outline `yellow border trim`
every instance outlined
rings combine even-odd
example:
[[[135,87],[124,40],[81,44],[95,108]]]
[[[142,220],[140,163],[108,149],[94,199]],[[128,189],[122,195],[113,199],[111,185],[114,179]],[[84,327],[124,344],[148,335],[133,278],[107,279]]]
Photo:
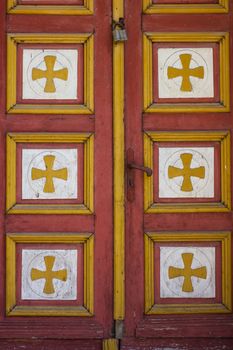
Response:
[[[154,185],[153,177],[144,176],[144,209],[146,213],[163,213],[186,212],[227,212],[231,210],[231,162],[230,133],[222,131],[192,132],[183,132],[146,132],[144,135],[144,165],[153,169],[154,165],[153,156],[153,145],[155,141],[156,143],[163,142],[187,142],[207,142],[211,141],[220,143],[221,147],[221,202],[205,203],[154,203],[153,192]]]
[[[105,339],[104,341],[103,339],[102,350],[118,350],[119,343],[118,339]]]
[[[53,234],[46,233],[42,234],[35,234],[13,233],[11,234],[7,234],[6,241],[6,312],[7,316],[92,316],[94,311],[94,237],[92,233],[80,234],[69,233]],[[16,245],[24,243],[27,244],[33,243],[44,244],[84,244],[84,305],[82,306],[17,306],[16,295]]]
[[[231,232],[181,232],[154,232],[152,233],[145,233],[144,237],[145,247],[145,312],[147,315],[156,314],[166,314],[209,313],[228,313],[232,311],[231,280]],[[154,287],[155,283],[154,278],[154,242],[160,242],[162,243],[167,242],[221,242],[222,248],[222,304],[155,304],[154,295]]]
[[[93,114],[94,108],[94,41],[92,33],[76,34],[70,34],[8,34],[7,39],[7,112],[17,114]],[[74,104],[70,105],[60,104],[27,104],[17,104],[17,45],[22,44],[83,44],[84,48],[84,104]]]
[[[11,14],[43,14],[47,15],[51,14],[60,15],[91,15],[94,13],[94,9],[93,0],[84,0],[84,4],[82,5],[46,5],[18,5],[18,1],[16,0],[7,0],[7,12]]]
[[[125,261],[125,222],[124,201],[125,197],[124,190],[124,146],[125,148],[124,141],[124,42],[114,43],[113,44],[113,122],[114,156],[114,225],[114,320],[123,320],[125,313]],[[113,0],[113,20],[118,21],[120,17],[124,17],[124,0]]]
[[[229,12],[229,0],[219,0],[218,4],[163,4],[157,4],[153,3],[153,0],[143,0],[143,12],[146,14],[167,13],[177,14],[178,13],[188,13],[192,14],[197,13],[225,13]]]
[[[94,210],[94,135],[90,133],[43,133],[45,134],[37,133],[9,133],[7,136],[7,173],[6,196],[6,210],[7,214],[92,214]],[[16,153],[17,143],[52,143],[50,144],[59,143],[78,143],[84,145],[84,204],[35,204],[23,204],[17,204],[16,197]]]
[[[195,113],[198,112],[230,112],[230,89],[229,66],[229,33],[215,32],[197,33],[193,32],[185,33],[152,33],[146,32],[143,36],[143,50],[144,90],[144,112],[147,113],[164,112],[168,113],[189,112]],[[219,43],[220,61],[220,103],[154,103],[153,98],[153,62],[152,58],[153,54],[153,43],[170,43],[171,46],[174,42],[179,43]]]

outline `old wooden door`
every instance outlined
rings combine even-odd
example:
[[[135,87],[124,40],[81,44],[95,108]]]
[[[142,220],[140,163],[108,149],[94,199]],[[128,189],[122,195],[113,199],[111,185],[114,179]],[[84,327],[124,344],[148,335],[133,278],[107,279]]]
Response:
[[[112,46],[111,28],[112,14],[110,1],[76,0],[42,0],[4,1],[0,4],[1,20],[1,47],[0,51],[1,77],[1,230],[1,292],[0,349],[7,349],[102,349],[102,339],[111,337],[113,320],[112,301],[113,268],[112,199]]]
[[[126,1],[125,14],[129,40],[125,46],[125,89],[126,151],[128,155],[128,197],[126,215],[126,300],[125,336],[121,344],[121,349],[220,349],[233,347],[233,339],[220,339],[219,337],[232,337],[232,284],[231,265],[232,247],[231,240],[232,222],[231,199],[231,145],[230,141],[232,126],[230,79],[232,75],[232,55],[229,63],[229,54],[232,50],[233,20],[231,1],[145,0],[141,1]],[[147,169],[134,169],[134,165],[147,167],[153,170],[152,177]]]
[[[1,248],[0,349],[81,349],[127,350],[184,349],[232,349],[232,312],[231,239],[232,223],[231,200],[231,148],[230,137],[232,126],[230,79],[232,72],[229,54],[233,31],[232,4],[227,0],[6,0],[1,3],[0,80],[1,186]],[[112,28],[123,30],[120,18],[124,18],[128,41],[112,42]]]

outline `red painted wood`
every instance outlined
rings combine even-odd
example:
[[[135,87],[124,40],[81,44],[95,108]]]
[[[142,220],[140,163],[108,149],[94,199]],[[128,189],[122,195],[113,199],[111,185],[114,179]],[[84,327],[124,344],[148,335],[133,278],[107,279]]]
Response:
[[[12,132],[22,132],[22,124],[24,132],[44,132],[45,129],[47,133],[48,132],[59,132],[62,127],[63,132],[95,132],[95,116],[91,115],[90,116],[76,115],[72,116],[62,115],[53,115],[55,116],[47,115],[37,115],[33,118],[29,118],[29,116],[21,115],[8,115],[6,120],[0,126],[5,133],[8,129]]]
[[[84,232],[94,232],[94,216],[84,215],[82,217],[63,215],[49,215],[49,232]],[[44,215],[16,215],[18,216],[11,215],[7,215],[5,222],[6,232],[28,232],[26,233],[35,232],[48,232],[48,221],[44,219]]]
[[[206,349],[233,349],[233,314],[223,315],[144,315],[144,247],[143,232],[182,231],[232,231],[232,212],[226,213],[205,213],[143,214],[143,174],[135,170],[135,201],[127,201],[126,214],[126,304],[125,335],[121,343],[121,349],[125,350],[192,349],[197,350]],[[227,31],[233,33],[233,19],[232,6],[229,14],[218,15],[212,14],[208,15],[166,14],[141,15],[140,4],[126,0],[126,25],[128,33],[128,41],[125,46],[125,61],[126,73],[125,77],[126,99],[126,148],[132,148],[135,153],[135,158],[138,165],[143,163],[143,149],[142,144],[144,131],[163,131],[194,130],[198,131],[219,130],[233,130],[233,125],[232,113],[166,113],[142,114],[142,92],[143,88],[142,75],[142,45],[141,40],[142,32],[204,32]],[[231,54],[231,66],[229,74],[233,79],[233,58]],[[217,300],[222,295],[218,284]],[[217,266],[217,275],[219,276],[220,266]],[[154,0],[155,4],[165,2]],[[214,192],[219,196],[216,187]],[[231,34],[231,49],[233,43]],[[174,303],[174,298],[168,301]],[[231,95],[233,86],[231,81]],[[154,166],[158,163],[156,158]]]
[[[202,231],[207,229],[207,231],[224,230],[232,230],[232,213],[216,213],[211,217],[206,213],[191,213],[189,214],[175,213],[172,214],[156,214],[156,217],[152,214],[145,215],[144,227],[145,231],[150,231],[156,230],[158,231],[163,230],[165,231],[175,230],[188,231],[186,230],[197,231]]]
[[[73,16],[9,15],[5,18],[5,2],[1,4],[0,25],[0,164],[5,164],[5,132],[95,132],[95,214],[91,216],[61,215],[4,215],[5,200],[0,201],[0,269],[0,349],[9,350],[15,349],[38,350],[47,349],[70,350],[101,350],[101,338],[112,337],[113,315],[113,281],[112,198],[112,71],[111,0],[95,0],[95,16]],[[5,232],[95,232],[95,316],[90,318],[35,318],[19,317],[10,319],[5,317]],[[159,350],[169,348],[173,349],[214,350],[222,349],[231,350],[233,346],[233,315],[216,315],[144,316],[144,254],[143,231],[191,231],[232,230],[232,213],[204,213],[143,215],[143,174],[134,169],[135,192],[132,197],[135,200],[126,202],[126,310],[124,338],[121,342],[121,350]],[[33,116],[25,115],[5,115],[5,26],[8,32],[33,33],[62,33],[95,32],[95,115],[88,116],[42,115]],[[125,44],[125,89],[126,99],[125,116],[126,150],[130,148],[135,152],[135,163],[143,165],[143,130],[228,130],[233,128],[232,113],[187,114],[167,114],[159,113],[142,115],[142,35],[141,30],[146,31],[233,31],[233,22],[232,3],[230,14],[192,15],[141,15],[141,2],[125,0],[126,20],[128,40]],[[0,178],[0,196],[5,199],[5,169]],[[215,0],[197,0],[196,3],[216,3]],[[232,68],[231,75],[233,81]]]
[[[169,32],[169,27],[171,32],[179,32],[189,31],[193,32],[198,31],[204,32],[205,31],[227,31],[231,29],[231,14],[208,14],[200,15],[196,14],[188,15],[176,14],[178,15],[167,14],[162,15],[143,15],[142,18],[143,18],[142,27],[143,31],[152,31]]]
[[[70,350],[101,350],[102,348],[102,342],[99,340],[63,340],[49,340],[34,340],[26,341],[20,340],[12,341],[6,340],[2,342],[1,343],[2,349],[7,350],[13,350],[11,349],[18,350],[43,350],[48,349],[65,350],[69,349]]]
[[[232,350],[233,342],[232,344],[232,339],[228,338],[210,338],[204,339],[200,338],[198,339],[193,337],[188,339],[181,338],[157,339],[144,339],[140,338],[136,339],[132,338],[128,338],[124,339],[121,343],[121,350],[174,350],[223,350],[221,349],[228,350]]]
[[[193,338],[191,337],[200,338],[207,338],[211,337],[216,338],[215,340],[220,337],[227,337],[232,338],[233,326],[232,317],[227,316],[216,316],[214,317],[210,315],[206,316],[202,315],[196,316],[192,315],[188,315],[184,316],[181,315],[177,316],[166,316],[157,318],[152,318],[143,320],[138,326],[136,332],[136,337],[151,338],[168,338],[172,337],[177,338]],[[231,339],[232,345],[233,343],[233,339]],[[195,340],[199,342],[199,339]]]
[[[125,111],[126,145],[126,152],[130,147],[134,152],[134,163],[143,165],[143,155],[142,120],[141,116],[142,106],[142,52],[141,19],[141,6],[140,2],[132,1],[125,1],[125,5],[126,27],[128,35],[128,40],[125,45],[125,96],[129,96],[126,100]],[[143,172],[133,169],[134,173],[135,190],[133,202],[127,202],[126,209],[126,307],[125,330],[125,336],[134,336],[136,327],[144,312],[143,308],[144,302],[144,275],[143,268],[144,264],[143,241]]]
[[[19,317],[10,319],[5,321],[0,324],[0,339],[4,339],[10,340],[15,339],[23,339],[27,340],[40,339],[58,339],[60,344],[65,339],[103,339],[103,329],[102,325],[92,319],[79,319],[71,317],[72,318],[60,318],[56,320],[53,317],[52,320],[43,317],[38,319],[34,318],[29,319],[24,317]],[[51,321],[53,321],[53,327],[51,327]],[[1,347],[1,340],[0,341],[0,349]],[[51,350],[55,350],[52,347]]]
[[[67,349],[98,350],[102,348],[102,338],[108,338],[112,336],[113,318],[112,312],[113,298],[113,257],[112,206],[112,66],[111,6],[111,1],[95,0],[95,14],[91,16],[13,15],[5,16],[5,1],[1,2],[0,21],[0,144],[0,161],[2,172],[0,179],[0,192],[2,200],[0,202],[0,311],[0,349],[55,349],[62,350]],[[5,234],[10,232],[20,232],[24,233],[37,232],[78,232],[82,233],[93,232],[95,237],[94,262],[95,267],[94,274],[94,317],[23,317],[11,318],[5,317]],[[95,159],[94,163],[95,175],[95,211],[93,215],[5,215],[5,136],[7,132],[93,132],[95,137]],[[5,115],[5,68],[6,62],[5,39],[5,31],[16,33],[94,33],[95,60],[94,64],[95,78],[94,82],[95,96],[95,115]]]
[[[14,33],[18,32],[23,33],[34,33],[38,32],[47,33],[76,33],[93,32],[95,25],[95,20],[96,16],[70,16],[48,15],[7,15],[7,32]]]

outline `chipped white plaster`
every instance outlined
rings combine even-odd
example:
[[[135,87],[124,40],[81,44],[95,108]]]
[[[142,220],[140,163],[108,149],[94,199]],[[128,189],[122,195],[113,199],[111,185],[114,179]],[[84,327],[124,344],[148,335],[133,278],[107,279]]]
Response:
[[[77,274],[78,254],[77,250],[46,250],[24,249],[22,251],[22,275],[21,296],[23,300],[77,300]],[[55,292],[51,294],[44,293],[44,289],[46,280],[44,278],[33,280],[31,276],[32,269],[36,269],[44,272],[46,269],[44,257],[52,255],[55,259],[52,271],[67,270],[67,277],[65,281],[53,278],[53,285]]]
[[[22,154],[22,199],[76,199],[78,196],[77,190],[78,172],[78,149],[23,149]],[[55,189],[55,192],[49,193],[44,192],[44,188],[46,181],[46,177],[34,180],[32,178],[32,168],[37,169],[46,170],[44,157],[50,155],[55,157],[53,170],[57,170],[65,168],[67,169],[67,180],[53,177],[53,181]]]
[[[214,198],[214,147],[191,147],[193,148],[159,147],[159,198]],[[193,187],[192,191],[182,191],[182,185],[184,180],[184,176],[169,177],[169,167],[171,166],[182,170],[184,167],[183,163],[180,157],[183,154],[192,154],[191,169],[202,167],[205,169],[205,178],[200,178],[192,175],[190,179]]]
[[[158,76],[159,98],[209,98],[214,97],[214,91],[213,48],[158,48]],[[194,76],[190,76],[190,80],[192,87],[192,91],[181,91],[182,77],[180,76],[170,79],[168,77],[168,67],[183,69],[182,64],[179,56],[185,54],[191,55],[191,60],[189,68],[194,69],[198,67],[203,67],[204,71],[204,75],[203,79]]]
[[[77,99],[78,77],[78,50],[72,49],[61,49],[57,50],[47,49],[23,49],[23,81],[22,98],[25,99],[48,100],[55,99],[53,100],[62,99]],[[47,56],[56,56],[56,61],[53,69],[56,71],[63,69],[68,69],[68,76],[66,81],[58,78],[54,78],[54,81],[56,92],[45,92],[46,78],[44,77],[34,80],[32,78],[32,72],[34,68],[44,71],[47,70],[44,59]]]
[[[215,247],[160,247],[160,298],[214,298],[216,293],[215,288]],[[193,292],[186,292],[182,291],[184,281],[184,277],[182,276],[170,279],[169,276],[169,267],[176,267],[182,269],[184,268],[184,264],[182,258],[182,253],[193,253],[193,258],[191,268],[194,269],[202,267],[206,267],[207,274],[205,279],[194,276],[191,277],[193,288]]]

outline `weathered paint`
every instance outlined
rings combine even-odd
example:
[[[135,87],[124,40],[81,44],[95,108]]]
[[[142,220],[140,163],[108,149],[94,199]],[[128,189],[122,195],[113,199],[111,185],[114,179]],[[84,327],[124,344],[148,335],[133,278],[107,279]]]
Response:
[[[186,148],[168,148],[159,147],[159,198],[185,198],[183,197],[191,198],[214,198],[214,148],[212,147],[200,148],[202,147]]]
[[[126,149],[133,149],[135,153],[135,162],[142,166],[144,153],[144,165],[153,169],[153,176],[149,177],[136,170],[134,179],[135,193],[133,202],[127,202],[126,211],[126,302],[125,335],[121,342],[121,350],[196,349],[231,349],[233,341],[225,338],[232,336],[231,300],[226,308],[220,309],[215,299],[216,288],[212,282],[209,292],[211,296],[208,307],[204,307],[208,298],[202,298],[203,306],[194,307],[201,299],[193,297],[190,303],[186,300],[186,305],[182,305],[182,298],[162,298],[165,305],[164,309],[146,303],[159,295],[161,274],[159,256],[155,251],[156,247],[180,247],[180,240],[174,231],[177,227],[180,236],[187,235],[190,247],[199,240],[211,253],[210,264],[202,261],[197,267],[214,266],[217,280],[219,265],[219,256],[212,243],[203,243],[204,236],[212,230],[229,230],[229,238],[232,230],[231,207],[231,198],[226,214],[222,205],[214,204],[216,189],[212,182],[218,182],[218,169],[223,165],[218,162],[216,142],[221,145],[223,141],[211,139],[211,131],[230,130],[233,126],[231,118],[224,122],[218,114],[229,111],[229,75],[232,79],[232,72],[225,68],[228,64],[228,32],[232,31],[232,14],[221,15],[213,14],[214,11],[227,11],[229,2],[214,4],[209,10],[205,2],[189,1],[188,5],[183,1],[174,1],[172,6],[169,1],[144,0],[144,16],[135,2],[126,1],[126,21],[129,39],[125,47],[126,131]],[[198,203],[198,199],[188,200],[183,204],[181,198],[171,198],[171,193],[159,203],[159,191],[158,166],[164,173],[165,153],[173,148],[183,148],[178,155],[190,153],[185,151],[194,148],[212,149],[204,158],[208,160],[212,169],[211,184],[202,203]],[[195,101],[182,96],[193,92],[181,92],[181,80],[177,86],[177,92],[171,91],[168,100],[161,98],[155,90],[156,84],[153,80],[157,74],[156,58],[153,52],[157,49],[162,54],[169,56],[179,49],[185,54],[191,54],[186,49],[197,50],[208,55],[205,59],[212,71],[222,71],[223,75],[218,84],[215,74],[210,73],[209,90],[202,91]],[[181,253],[172,259],[167,267],[183,266]],[[231,272],[227,271],[229,281],[224,285],[231,299]],[[203,83],[202,75],[203,71],[199,69],[200,78],[189,79],[194,87],[195,82]],[[221,162],[231,158],[231,151],[228,147],[225,156],[221,156]],[[231,193],[231,186],[223,191],[224,184],[220,183],[223,196]],[[165,150],[160,159],[155,156],[156,148]],[[152,236],[157,229],[162,233],[154,242]],[[204,62],[198,59],[198,64],[191,68],[206,67]],[[179,166],[175,161],[170,165],[177,168],[183,168],[181,157]],[[207,163],[197,164],[193,168],[206,167]],[[228,253],[230,259],[232,246],[228,241]],[[204,175],[202,168],[198,174],[201,182]],[[193,230],[197,230],[198,237],[192,238]],[[143,230],[149,238],[143,242]],[[187,246],[183,241],[181,245],[184,253]],[[218,59],[216,53],[216,43],[220,50]],[[215,100],[219,92],[221,103]],[[220,146],[220,153],[225,150],[225,146]],[[231,174],[224,182],[229,184],[228,180],[232,178]],[[224,169],[231,169],[229,162]],[[176,80],[166,78],[172,84]],[[141,143],[144,131],[144,147]],[[199,178],[191,177],[192,183]],[[144,214],[142,207],[144,191]],[[169,234],[170,244],[165,240]],[[144,91],[143,106],[141,91]],[[211,210],[222,211],[211,214]],[[161,267],[166,271],[163,260]],[[142,310],[144,301],[147,309]],[[212,313],[205,316],[204,312],[209,313],[212,308]],[[180,64],[178,54],[176,64]],[[173,196],[181,197],[181,192]],[[202,269],[202,277],[207,276]],[[225,264],[226,269],[232,262]],[[173,315],[175,302],[177,307]],[[207,100],[198,103],[202,98]],[[215,89],[219,83],[219,91]],[[192,135],[185,140],[187,134]],[[192,277],[193,285],[196,277]],[[192,313],[185,316],[184,312]],[[209,13],[204,16],[199,13]],[[184,189],[190,189],[188,184]]]
[[[171,48],[158,48],[158,55],[159,93],[159,98],[189,98],[212,97],[214,96],[213,52],[213,48]]]
[[[197,248],[193,247],[160,247],[160,297],[165,298],[173,297],[174,298],[215,298],[215,248],[208,247]]]
[[[95,0],[95,14],[93,15],[93,1],[85,1],[72,12],[72,17],[66,15],[71,13],[69,5],[63,7],[63,16],[52,15],[52,11],[57,10],[49,6],[47,16],[37,16],[36,11],[43,11],[37,6],[26,14],[17,15],[18,7],[11,10],[17,13],[8,16],[8,28],[10,33],[22,33],[35,35],[42,47],[48,45],[39,39],[41,33],[47,34],[47,40],[57,36],[61,39],[60,43],[71,50],[78,45],[83,46],[83,53],[85,57],[83,99],[80,103],[69,104],[43,103],[47,106],[37,108],[34,101],[30,107],[22,103],[18,117],[13,113],[11,118],[5,119],[5,91],[3,81],[5,81],[6,51],[3,55],[2,42],[5,46],[5,26],[6,2],[1,3],[1,42],[0,59],[1,73],[0,77],[1,91],[0,111],[1,127],[1,147],[0,154],[1,164],[5,164],[3,160],[6,154],[5,139],[5,132],[11,132],[33,134],[33,140],[39,134],[50,134],[50,140],[40,142],[37,138],[37,144],[34,148],[40,149],[42,143],[46,143],[41,148],[50,148],[51,143],[56,144],[56,139],[51,135],[67,133],[73,135],[79,133],[89,135],[90,148],[82,144],[79,156],[84,149],[83,159],[93,159],[84,163],[84,176],[87,185],[82,188],[85,205],[78,208],[89,215],[81,215],[77,212],[71,217],[66,210],[66,203],[61,204],[63,212],[55,212],[49,217],[44,213],[48,212],[47,207],[38,215],[25,215],[25,212],[17,215],[8,216],[5,228],[1,225],[1,238],[5,237],[3,233],[12,231],[17,232],[21,225],[22,235],[26,233],[51,233],[55,243],[60,241],[55,232],[60,232],[59,237],[67,236],[69,232],[76,232],[81,235],[85,232],[92,232],[96,242],[94,250],[93,242],[87,246],[87,252],[84,268],[89,272],[91,285],[84,283],[86,312],[80,307],[76,314],[72,306],[68,309],[73,311],[73,316],[68,320],[65,314],[67,310],[66,305],[58,318],[59,312],[55,306],[51,314],[51,308],[47,308],[46,315],[46,300],[36,301],[45,305],[40,306],[39,314],[42,310],[44,314],[42,318],[36,315],[37,307],[31,307],[31,316],[5,317],[4,305],[5,293],[1,288],[0,295],[0,347],[9,347],[3,339],[17,337],[17,342],[10,344],[12,348],[22,346],[30,348],[66,348],[93,349],[98,350],[102,348],[102,339],[110,337],[113,321],[112,305],[113,301],[112,291],[113,283],[112,246],[113,242],[112,229],[112,166],[112,133],[112,64],[111,37],[109,30],[111,19],[111,2]],[[4,284],[3,270],[5,261],[1,261],[1,272],[0,277],[2,285]],[[36,243],[33,236],[33,249],[37,250],[36,245],[41,248],[41,242]],[[77,38],[72,42],[67,43],[68,33],[72,33],[70,37]],[[65,149],[66,140],[57,142],[62,144],[60,148]],[[58,48],[58,42],[53,42],[53,50]],[[27,45],[25,37],[19,45]],[[89,14],[90,16],[73,16],[77,14]],[[42,338],[51,341],[36,342]],[[21,344],[19,338],[28,340]],[[2,250],[4,242],[2,238],[0,244]],[[75,206],[71,204],[70,209],[75,211]],[[96,93],[94,110],[94,87]],[[10,262],[12,267],[13,256],[11,255]],[[1,176],[1,196],[3,188]],[[94,204],[94,185],[96,199]],[[94,40],[95,42],[95,61],[94,58]],[[15,70],[11,69],[11,74],[14,75]],[[12,59],[16,58],[13,52]],[[10,159],[14,162],[15,156]],[[70,111],[74,116],[69,116]],[[29,311],[24,309],[25,314]],[[78,89],[80,85],[78,80]]]
[[[24,249],[22,252],[22,290],[21,294],[22,300],[75,300],[77,297],[77,264],[79,263],[77,254],[77,250],[30,250]],[[79,276],[80,280],[81,276]]]
[[[69,49],[65,50],[64,49],[56,50],[48,49],[44,50],[40,49],[23,49],[23,99],[59,99],[77,99],[77,87],[79,82],[78,71],[78,51]]]
[[[115,52],[115,72],[121,73],[113,78],[117,82],[114,88],[125,87],[126,105],[123,111],[122,99],[117,105],[117,95],[113,95],[116,109],[115,127],[119,126],[116,120],[119,116],[121,123],[120,133],[113,133],[121,143],[115,146],[118,163],[114,166],[115,175],[119,176],[118,169],[123,174],[124,147],[136,149],[135,160],[138,164],[143,165],[143,153],[142,130],[170,131],[175,130],[228,130],[232,128],[232,122],[228,115],[216,116],[218,111],[229,112],[228,69],[228,31],[232,30],[230,21],[232,18],[227,13],[229,2],[224,0],[214,4],[208,12],[208,6],[196,6],[192,9],[175,5],[176,9],[167,7],[161,10],[150,0],[144,1],[144,10],[148,15],[142,17],[142,3],[125,0],[126,25],[129,39],[125,46],[125,78],[123,82],[123,51],[119,46]],[[76,118],[63,115],[70,112],[69,108],[45,107],[41,110],[31,105],[27,110],[23,106],[15,108],[15,98],[10,110],[11,116],[5,121],[4,92],[4,79],[0,79],[2,135],[6,132],[62,132],[78,132],[82,131],[95,132],[95,206],[91,206],[91,215],[70,217],[65,215],[52,215],[48,217],[37,215],[22,215],[7,217],[1,228],[3,237],[5,231],[19,232],[19,227],[24,232],[47,232],[48,226],[52,235],[58,229],[67,234],[68,231],[93,232],[96,237],[95,254],[95,291],[95,315],[85,320],[77,318],[71,320],[38,318],[31,320],[26,318],[4,319],[4,297],[0,298],[1,309],[0,336],[15,337],[19,347],[19,338],[33,337],[54,339],[49,341],[26,343],[27,348],[59,348],[99,349],[102,342],[95,339],[112,338],[113,305],[112,260],[113,243],[112,236],[112,119],[112,109],[111,22],[111,2],[95,0],[95,16],[84,17],[80,16],[77,21],[67,17],[68,11],[67,6],[56,10],[51,6],[44,10],[41,6],[21,9],[9,0],[8,9],[14,16],[9,15],[7,26],[10,33],[24,33],[32,31],[36,33],[65,33],[65,37],[70,33],[95,33],[91,40],[95,39],[95,90],[98,92],[95,97],[95,118],[82,115],[82,113],[93,113],[93,99],[87,96],[88,104],[71,109]],[[115,177],[119,187],[114,186],[116,215],[119,203],[121,211],[115,242],[120,249],[118,254],[115,248],[115,282],[120,282],[115,291],[115,318],[125,318],[125,327],[124,338],[120,343],[122,349],[169,349],[196,348],[197,337],[232,336],[232,322],[231,317],[211,315],[205,317],[198,315],[164,317],[151,315],[148,317],[144,315],[144,261],[143,232],[147,230],[188,230],[195,229],[204,233],[212,229],[223,230],[231,230],[230,171],[229,136],[222,144],[222,162],[221,169],[226,168],[226,174],[222,171],[223,201],[217,206],[223,208],[224,213],[215,209],[216,214],[211,214],[207,205],[205,212],[200,215],[198,210],[194,213],[178,211],[171,213],[149,212],[143,216],[143,176],[135,171],[135,202],[126,204],[126,216],[123,211],[124,179]],[[163,112],[163,108],[155,110],[154,106],[142,117],[142,74],[141,30],[149,32],[182,32],[185,28],[193,32],[204,33],[201,39],[213,37],[221,47],[220,98],[217,105],[179,106],[166,106],[170,115],[166,116]],[[198,348],[230,347],[230,340],[218,339],[198,340]],[[87,10],[87,6],[92,5],[92,1],[84,1],[84,8],[74,8],[73,14],[91,14],[92,10]],[[123,2],[114,2],[115,14],[122,15]],[[181,12],[207,13],[207,15],[182,16]],[[170,336],[182,338],[184,334],[191,339],[168,340]],[[149,14],[158,10],[166,16],[150,16]],[[0,55],[0,64],[4,73],[4,57]],[[54,13],[63,14],[62,20],[49,14]],[[4,51],[5,39],[3,33],[0,43]],[[5,152],[1,151],[0,155],[3,165]],[[1,267],[4,273],[4,256],[3,254]],[[3,10],[2,22],[5,26],[5,14]],[[4,199],[4,184],[0,188]],[[226,15],[212,15],[220,11]],[[59,345],[55,345],[57,338],[61,338]],[[230,271],[228,266],[225,274],[229,276]],[[35,16],[46,12],[48,16]],[[125,125],[125,139],[123,133],[123,121]],[[73,340],[81,337],[86,340],[80,341]],[[124,231],[124,219],[126,219],[126,231]],[[1,343],[7,348],[8,344],[5,341]],[[127,265],[124,276],[124,261]],[[3,272],[0,280],[4,284]],[[186,41],[191,33],[186,33]],[[73,338],[71,342],[63,338]],[[124,246],[124,232],[126,240]]]
[[[50,199],[78,198],[77,188],[78,190],[78,153],[77,149],[22,149],[22,199]]]

